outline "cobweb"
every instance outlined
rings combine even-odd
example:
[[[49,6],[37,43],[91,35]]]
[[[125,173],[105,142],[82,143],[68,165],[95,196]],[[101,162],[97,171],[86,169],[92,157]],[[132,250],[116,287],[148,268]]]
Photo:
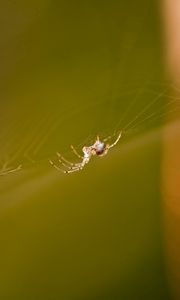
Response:
[[[29,115],[30,107],[23,108],[14,114],[15,108],[7,106],[3,115],[0,121],[2,130],[0,135],[1,145],[1,167],[0,176],[18,172],[22,170],[27,170],[34,166],[38,169],[40,165],[45,164],[47,167],[49,159],[53,158],[57,151],[69,156],[71,160],[75,159],[73,153],[70,152],[69,145],[73,144],[80,153],[84,145],[88,146],[94,143],[97,134],[103,139],[110,135],[113,140],[121,130],[123,137],[121,143],[125,143],[136,136],[154,129],[163,127],[166,123],[178,117],[180,112],[180,99],[178,96],[178,90],[175,86],[168,82],[152,82],[147,82],[141,87],[141,83],[132,85],[124,85],[123,90],[113,99],[109,95],[105,95],[102,99],[94,99],[80,106],[75,103],[64,105],[63,109],[56,110],[55,106],[42,107],[41,111],[37,110]]]
[[[140,0],[130,1],[56,1],[44,0],[42,1],[2,1],[0,9],[1,22],[0,57],[0,173],[1,241],[2,273],[0,294],[2,299],[21,299],[25,294],[30,299],[40,298],[49,299],[53,297],[60,299],[144,299],[148,297],[165,300],[168,288],[163,264],[162,231],[160,211],[161,199],[160,151],[163,128],[180,117],[180,97],[179,84],[172,83],[164,73],[166,67],[161,24],[158,1],[146,1]],[[122,130],[122,137],[117,145],[101,160],[97,157],[82,172],[78,172],[71,176],[64,175],[53,168],[48,161],[58,162],[57,152],[73,163],[80,162],[69,146],[73,145],[80,154],[84,145],[88,146],[94,143],[98,134],[101,140],[110,136],[109,143],[113,142]]]
[[[176,87],[167,80],[163,80],[162,43],[159,25],[160,17],[157,12],[156,4],[151,1],[146,3],[139,1],[131,3],[113,1],[102,4],[93,2],[86,5],[82,4],[81,11],[75,6],[70,7],[74,13],[70,14],[68,4],[64,3],[64,12],[61,16],[61,10],[58,5],[56,10],[52,3],[48,3],[48,11],[42,11],[42,15],[37,15],[38,23],[32,25],[27,22],[24,32],[14,25],[7,28],[14,28],[9,34],[9,40],[4,43],[4,73],[0,74],[4,81],[12,92],[1,93],[0,138],[1,143],[0,152],[1,175],[16,173],[33,168],[39,169],[43,164],[50,168],[48,161],[55,156],[57,151],[74,159],[69,147],[72,143],[80,152],[84,145],[91,145],[94,141],[97,134],[102,138],[109,136],[115,137],[119,131],[123,132],[121,143],[125,143],[136,136],[162,126],[171,119],[175,119],[179,114],[180,101],[179,92]],[[8,71],[9,61],[16,66],[19,73],[15,70],[12,77],[8,78]],[[9,18],[16,21],[16,12],[13,6],[14,18]],[[78,23],[74,10],[79,17]],[[64,31],[59,35],[61,27]],[[29,13],[29,9],[22,14]],[[13,32],[17,30],[15,37]],[[6,57],[7,48],[9,52]]]

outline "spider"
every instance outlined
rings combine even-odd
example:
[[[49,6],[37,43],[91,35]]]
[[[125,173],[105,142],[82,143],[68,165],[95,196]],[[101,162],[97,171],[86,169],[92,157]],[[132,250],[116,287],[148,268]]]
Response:
[[[71,145],[71,149],[76,156],[81,159],[81,163],[72,163],[66,159],[58,152],[57,151],[58,161],[59,163],[66,168],[65,170],[61,169],[61,167],[57,165],[51,160],[49,160],[50,164],[57,170],[67,174],[81,170],[85,167],[85,165],[89,163],[91,157],[96,155],[101,157],[106,155],[110,149],[116,145],[120,139],[122,134],[122,132],[120,132],[117,137],[115,141],[111,144],[107,144],[106,141],[110,139],[112,137],[110,136],[106,138],[101,141],[98,135],[94,144],[89,146],[85,146],[82,148],[83,156],[79,154],[76,150],[73,145]]]

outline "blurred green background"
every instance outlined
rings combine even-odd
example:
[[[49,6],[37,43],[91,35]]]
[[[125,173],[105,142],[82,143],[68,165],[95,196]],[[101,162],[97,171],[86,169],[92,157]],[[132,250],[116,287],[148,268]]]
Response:
[[[69,176],[59,173],[50,166],[48,159],[56,160],[55,152],[58,150],[74,162],[76,157],[69,151],[69,145],[74,144],[80,150],[84,144],[92,144],[97,133],[104,137],[126,126],[156,95],[160,94],[162,87],[159,83],[163,81],[163,54],[160,9],[156,1],[148,0],[106,1],[99,0],[93,1],[22,1],[1,1],[0,6],[1,34],[0,43],[0,84],[1,164],[7,163],[11,168],[23,164],[22,171],[0,177],[0,258],[0,299],[6,300],[37,299],[60,299],[64,300],[97,299],[109,300],[120,299],[127,300],[170,299],[165,267],[165,256],[160,188],[161,132],[149,130],[159,125],[160,117],[154,123],[142,122],[141,126],[124,134],[120,144],[103,159],[95,159],[82,171]],[[135,121],[141,121],[150,114],[156,113],[163,103],[158,103]],[[128,110],[133,100],[135,104]]]

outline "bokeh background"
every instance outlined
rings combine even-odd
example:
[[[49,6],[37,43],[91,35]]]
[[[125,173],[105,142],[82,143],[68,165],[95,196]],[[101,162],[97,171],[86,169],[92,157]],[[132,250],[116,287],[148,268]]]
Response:
[[[88,299],[159,300],[171,299],[166,262],[161,181],[162,141],[161,123],[162,107],[168,99],[160,93],[165,90],[163,26],[160,4],[156,1],[149,0],[121,1],[81,1],[57,1],[53,0],[23,1],[1,1],[0,6],[1,31],[0,36],[0,137],[1,141],[0,154],[2,168],[15,168],[22,163],[22,170],[5,176],[0,176],[0,298],[4,300],[41,299],[83,300]],[[68,145],[74,144],[80,152],[83,144],[92,144],[97,134],[104,137],[127,127],[119,144],[108,156],[102,159],[94,159],[83,171],[67,176],[53,169],[48,162],[49,158],[57,162],[56,151],[60,152],[72,161],[76,160]],[[152,100],[154,103],[144,114],[143,110]],[[155,102],[156,97],[161,98],[159,103]],[[140,118],[134,119],[140,112]]]

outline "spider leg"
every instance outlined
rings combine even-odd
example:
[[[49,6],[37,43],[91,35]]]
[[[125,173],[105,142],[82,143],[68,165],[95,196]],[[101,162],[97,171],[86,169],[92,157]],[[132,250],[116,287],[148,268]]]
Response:
[[[59,152],[58,154],[58,159],[59,157],[58,161],[66,168],[70,170],[72,170],[77,168],[82,165],[80,164],[82,163],[72,163],[68,161],[61,155],[60,154]]]
[[[66,164],[68,163],[65,163],[62,159],[58,158],[58,162],[61,164],[66,168],[71,168],[73,166]]]
[[[82,170],[87,163],[88,163],[90,158],[81,157],[82,159],[83,160],[79,163],[72,163],[66,159],[58,152],[57,151],[58,161],[65,169],[63,169],[52,161],[53,160],[49,160],[49,162],[55,169],[64,173],[67,174]],[[73,147],[72,145],[71,149]]]
[[[112,133],[114,134],[110,135],[103,139],[103,142],[105,142],[113,138],[116,134],[117,133]],[[118,136],[122,134],[122,132],[120,132],[120,134]]]
[[[80,163],[72,163],[66,159],[58,152],[56,153],[59,159],[59,162],[63,164],[64,166],[68,167],[68,165],[72,167],[77,166],[79,166]]]
[[[68,168],[71,170],[80,168],[82,164],[80,163],[79,165],[71,167]]]
[[[119,141],[121,137],[122,133],[123,132],[120,132],[117,138],[114,143],[108,146],[109,149],[115,146]]]
[[[59,159],[59,162],[68,170],[64,170],[58,166],[51,160],[49,160],[49,162],[55,169],[64,173],[66,173],[72,170],[75,170],[79,168],[79,166],[71,166],[67,165],[61,161]]]
[[[112,139],[112,138],[114,135],[115,134],[109,136],[104,139],[103,138],[103,142],[105,142],[111,139]]]
[[[58,158],[60,155],[61,159],[59,157],[58,161],[67,169],[69,170],[64,170],[57,165],[51,160],[49,160],[49,162],[55,169],[64,173],[66,173],[70,171],[71,170],[78,169],[81,165],[81,163],[74,165],[76,164],[71,163],[71,166],[69,161],[69,165],[66,163],[62,161],[62,157],[63,158],[59,153]]]
[[[81,168],[81,162],[79,165],[75,166],[71,166],[63,165],[66,167],[67,171],[70,171],[75,170]]]
[[[66,164],[67,164],[71,166],[75,165],[69,161],[62,156],[58,151],[57,153],[56,153],[58,157],[60,162],[62,163],[63,160]]]
[[[73,152],[78,158],[83,159],[83,156],[80,155],[74,147],[75,146],[71,145],[71,148]]]
[[[64,173],[65,173],[67,172],[63,170],[59,167],[51,160],[49,160],[49,162],[55,169]]]
[[[82,170],[84,167],[89,161],[89,160],[82,159],[84,160],[80,163],[78,164],[76,164],[76,166],[69,167],[69,169],[64,172],[66,173],[70,173]]]
[[[83,166],[78,166],[80,167],[77,167],[73,169],[65,171],[65,173],[69,174],[70,173],[71,173],[82,170],[83,168]]]

